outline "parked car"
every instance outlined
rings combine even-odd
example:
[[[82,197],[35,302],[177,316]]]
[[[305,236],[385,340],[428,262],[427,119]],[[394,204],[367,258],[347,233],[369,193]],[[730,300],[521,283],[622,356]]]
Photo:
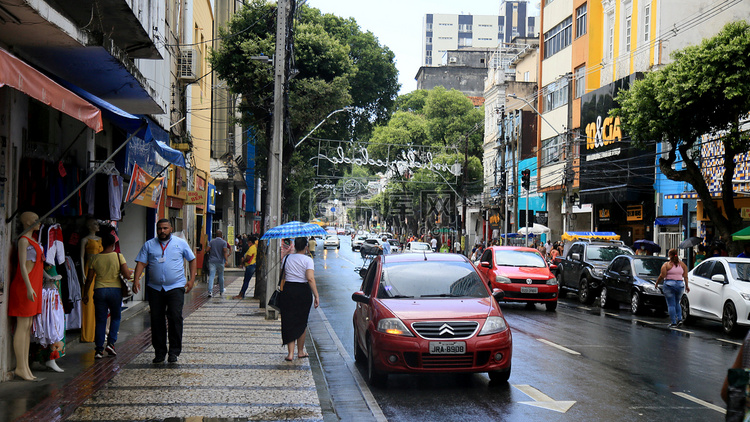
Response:
[[[567,245],[557,269],[557,275],[561,298],[566,294],[565,289],[577,292],[581,303],[591,304],[599,294],[604,271],[615,257],[621,255],[634,255],[633,251],[621,241],[610,241],[582,239]]]
[[[497,288],[491,293],[484,280],[467,258],[456,254],[400,254],[379,256],[371,263],[359,290],[351,296],[357,302],[353,316],[355,360],[360,363],[366,363],[368,383],[379,384],[386,382],[389,373],[455,373],[488,372],[492,381],[507,382],[511,372],[512,335],[496,300],[502,298],[503,292]]]
[[[326,249],[329,247],[336,247],[336,249],[340,249],[340,240],[338,236],[339,235],[328,234],[330,235],[327,235],[324,241],[324,249]]]
[[[405,246],[403,252],[429,253],[433,253],[430,243],[420,242],[408,242]]]
[[[647,308],[656,310],[662,313],[666,311],[666,302],[661,290],[655,284],[663,264],[668,261],[668,257],[652,256],[640,256],[622,255],[615,258],[604,272],[600,297],[600,307],[605,308],[615,307],[619,303],[629,303],[632,314],[640,314]]]
[[[740,326],[750,326],[750,258],[713,257],[705,260],[688,273],[688,285],[691,291],[683,295],[681,302],[684,321],[688,322],[691,318],[698,317],[722,322],[724,333],[733,334],[739,331]]]
[[[399,253],[400,251],[401,246],[399,241],[395,239],[387,239],[387,240],[391,246],[391,253]]]
[[[490,287],[503,290],[505,301],[532,303],[544,303],[548,311],[556,311],[558,295],[558,289],[557,280],[551,272],[546,261],[538,251],[532,248],[507,246],[494,246],[486,249],[480,258],[478,268],[488,281]]]
[[[351,244],[352,251],[356,251],[360,249],[361,246],[368,237],[366,234],[358,234],[354,239]]]

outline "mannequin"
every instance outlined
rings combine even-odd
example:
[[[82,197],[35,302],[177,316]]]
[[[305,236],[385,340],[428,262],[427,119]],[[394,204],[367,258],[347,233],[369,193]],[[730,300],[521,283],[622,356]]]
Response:
[[[31,381],[38,380],[31,372],[29,365],[29,355],[32,320],[35,315],[41,313],[43,274],[43,266],[44,258],[41,246],[29,236],[24,235],[17,241],[19,262],[16,273],[10,285],[8,316],[16,316],[16,328],[13,339],[16,364],[15,375],[25,380]],[[20,220],[25,230],[32,228],[28,231],[39,230],[39,223],[34,224],[38,219],[38,215],[32,212],[26,212],[21,215]],[[28,248],[34,250],[33,254],[29,253]]]
[[[88,231],[88,235],[81,240],[80,253],[81,263],[83,270],[83,277],[81,281],[84,286],[86,285],[86,277],[88,273],[88,268],[87,261],[90,256],[102,252],[102,239],[96,234],[99,230],[99,222],[92,218],[87,220],[86,227]],[[93,296],[93,283],[91,283],[91,288],[87,291],[82,292],[82,296],[88,297],[88,303],[82,303],[82,313],[81,342],[93,342],[95,335],[95,316]]]

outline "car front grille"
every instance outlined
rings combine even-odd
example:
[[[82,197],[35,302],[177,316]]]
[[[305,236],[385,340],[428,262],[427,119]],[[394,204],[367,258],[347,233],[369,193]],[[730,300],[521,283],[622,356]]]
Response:
[[[528,284],[526,279],[511,279],[511,283],[516,284]],[[531,279],[531,284],[546,284],[547,280],[546,279],[540,280],[535,280]]]
[[[418,322],[412,323],[412,328],[422,337],[426,339],[455,339],[470,338],[476,331],[479,324],[475,321],[432,321],[430,322]]]
[[[404,352],[404,358],[406,363],[410,368],[433,369],[454,369],[480,367],[488,363],[490,356],[490,352],[486,351],[482,351],[475,353],[469,353],[461,355],[435,355],[413,352]]]

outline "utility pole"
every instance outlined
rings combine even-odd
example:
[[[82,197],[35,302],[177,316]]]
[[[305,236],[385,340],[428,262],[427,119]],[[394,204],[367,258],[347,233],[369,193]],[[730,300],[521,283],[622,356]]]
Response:
[[[267,207],[265,229],[267,230],[280,224],[281,212],[281,199],[282,189],[281,185],[283,161],[284,94],[286,63],[288,0],[278,0],[277,9],[276,43],[274,61],[274,96],[273,133],[268,155]],[[267,268],[266,287],[266,295],[262,299],[263,303],[266,308],[266,319],[277,319],[277,312],[265,304],[278,283],[280,271],[280,248],[278,239],[271,239],[266,261]]]

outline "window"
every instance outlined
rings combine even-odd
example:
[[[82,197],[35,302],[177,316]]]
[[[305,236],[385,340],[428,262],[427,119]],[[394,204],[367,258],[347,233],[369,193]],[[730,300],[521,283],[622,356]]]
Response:
[[[472,25],[470,24],[459,24],[458,27],[458,31],[461,32],[471,32],[472,30]]]
[[[576,9],[576,38],[579,38],[587,33],[587,4],[583,4],[583,5]]]
[[[426,40],[426,44],[432,44],[432,37],[427,37]]]
[[[524,73],[524,82],[529,82],[530,80],[530,73],[531,72],[527,71],[525,72]]]
[[[439,37],[440,40],[451,40],[454,38],[452,37]]]
[[[542,141],[542,150],[541,165],[544,166],[549,165],[556,162],[559,162],[563,152],[562,146],[563,146],[563,136],[556,136]]]
[[[568,78],[563,78],[550,84],[545,87],[546,94],[544,96],[544,113],[567,104],[569,95],[569,87]]]
[[[608,51],[607,55],[609,60],[612,60],[614,56],[614,17],[610,15],[608,22],[609,23],[607,47]]]
[[[465,47],[471,47],[472,45],[472,38],[459,38],[458,41],[458,46]]]
[[[568,17],[550,30],[544,34],[544,59],[548,58],[560,51],[571,44],[572,28],[572,17]]]
[[[585,77],[586,71],[585,65],[575,69],[575,98],[579,98],[584,95],[586,91],[585,88]]]
[[[431,32],[433,29],[433,24],[431,23],[427,23],[426,26],[426,32]]]
[[[650,5],[646,5],[644,8],[643,14],[643,18],[644,26],[643,24],[644,34],[643,41],[648,42],[650,38],[650,22],[651,18],[650,13]]]
[[[632,20],[632,16],[628,15],[625,19],[624,31],[625,31],[624,37],[625,41],[625,51],[627,52],[631,51],[631,38]]]
[[[437,25],[442,26],[453,26],[453,24],[451,23],[440,23]]]

